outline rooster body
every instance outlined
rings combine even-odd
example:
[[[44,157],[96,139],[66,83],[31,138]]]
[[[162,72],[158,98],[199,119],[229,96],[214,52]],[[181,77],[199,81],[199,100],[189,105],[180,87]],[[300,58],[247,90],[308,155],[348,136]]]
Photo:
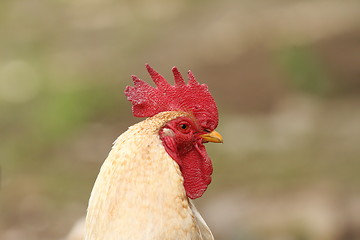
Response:
[[[190,148],[198,141],[204,141],[198,133],[192,134],[191,141],[186,137],[191,135],[181,129],[180,137],[176,136],[178,130],[175,126],[184,126],[184,120],[191,127],[185,131],[200,131],[200,126],[192,113],[180,111],[163,111],[139,123],[132,126],[115,141],[112,149],[101,168],[90,197],[86,222],[86,240],[114,240],[143,239],[160,240],[173,239],[204,240],[213,239],[211,232],[203,219],[189,199],[189,195],[195,198],[202,195],[210,181],[207,175],[198,181],[196,177],[188,178],[188,188],[184,180],[184,170],[191,176],[200,171],[195,168],[195,173],[185,163],[187,158],[204,154],[203,147]],[[212,171],[212,167],[206,164],[201,166],[201,171]],[[178,150],[179,143],[184,148],[190,149],[183,152]],[[211,161],[205,157],[204,161]],[[206,184],[200,184],[204,180]]]

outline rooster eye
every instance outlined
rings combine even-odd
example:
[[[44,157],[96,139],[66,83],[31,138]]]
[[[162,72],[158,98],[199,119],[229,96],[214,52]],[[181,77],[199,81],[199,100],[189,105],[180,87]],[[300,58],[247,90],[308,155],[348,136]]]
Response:
[[[183,132],[187,132],[189,130],[190,126],[188,123],[181,123],[178,125],[180,130]]]

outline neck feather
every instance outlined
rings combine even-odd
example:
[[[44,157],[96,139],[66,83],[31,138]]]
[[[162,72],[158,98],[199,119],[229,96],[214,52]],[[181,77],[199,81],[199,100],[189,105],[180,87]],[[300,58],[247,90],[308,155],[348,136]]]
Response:
[[[88,239],[110,239],[115,234],[129,233],[129,239],[138,236],[141,240],[143,234],[156,234],[156,230],[168,227],[177,228],[190,228],[194,224],[188,199],[184,188],[182,175],[178,165],[167,153],[158,135],[158,131],[169,119],[173,119],[185,113],[163,113],[147,119],[131,127],[115,141],[113,148],[102,166],[90,197],[86,225]],[[167,219],[173,219],[170,224]],[[143,228],[145,230],[141,232],[137,231]]]

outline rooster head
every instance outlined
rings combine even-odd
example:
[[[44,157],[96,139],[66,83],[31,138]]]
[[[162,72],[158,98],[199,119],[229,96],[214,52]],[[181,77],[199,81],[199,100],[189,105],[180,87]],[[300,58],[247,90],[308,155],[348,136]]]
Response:
[[[160,128],[159,134],[166,151],[178,164],[184,179],[184,187],[189,198],[194,199],[202,196],[211,181],[211,175],[213,170],[211,161],[203,144],[209,142],[222,143],[222,136],[214,130],[218,124],[218,111],[215,102],[206,85],[198,83],[190,70],[188,73],[188,83],[186,84],[181,74],[176,67],[172,69],[175,81],[175,85],[170,85],[163,76],[162,76],[146,63],[146,68],[155,84],[155,88],[135,76],[132,76],[134,86],[126,86],[125,93],[128,100],[132,102],[132,107],[133,115],[137,117],[151,117],[159,113],[171,111],[178,112],[183,112],[184,116],[178,117],[168,122]]]

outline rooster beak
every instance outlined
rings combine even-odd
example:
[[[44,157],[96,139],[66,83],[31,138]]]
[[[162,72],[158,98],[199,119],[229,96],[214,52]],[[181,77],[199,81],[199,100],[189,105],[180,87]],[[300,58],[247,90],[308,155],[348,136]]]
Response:
[[[222,143],[223,143],[223,139],[221,135],[218,132],[214,131],[213,131],[207,134],[200,135],[202,138],[204,143],[205,142]]]

